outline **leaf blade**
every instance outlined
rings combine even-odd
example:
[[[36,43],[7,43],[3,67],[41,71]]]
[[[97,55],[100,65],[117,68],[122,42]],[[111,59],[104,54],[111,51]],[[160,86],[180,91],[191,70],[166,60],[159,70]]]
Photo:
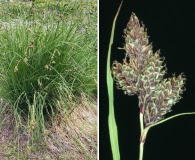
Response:
[[[112,28],[111,35],[108,52],[107,63],[107,86],[108,90],[109,106],[109,111],[108,122],[110,138],[111,146],[113,157],[114,160],[120,160],[120,154],[118,140],[118,134],[117,127],[115,119],[114,110],[114,98],[113,93],[114,95],[113,85],[113,81],[110,69],[110,63],[111,51],[111,47],[113,43],[114,35],[115,26],[118,15],[123,1],[121,1],[121,3],[119,7],[113,22]]]

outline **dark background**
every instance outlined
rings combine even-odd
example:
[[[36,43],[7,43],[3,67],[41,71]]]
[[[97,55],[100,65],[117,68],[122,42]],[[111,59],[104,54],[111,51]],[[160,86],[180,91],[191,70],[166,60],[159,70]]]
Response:
[[[193,1],[187,0],[183,1],[149,0],[124,0],[116,25],[114,41],[112,48],[112,61],[117,59],[120,63],[124,57],[125,50],[118,50],[117,47],[123,47],[124,42],[123,31],[129,19],[131,12],[136,13],[137,17],[144,23],[150,36],[149,41],[153,43],[153,50],[155,51],[159,49],[161,50],[161,56],[165,56],[165,62],[168,69],[168,74],[166,75],[171,77],[174,72],[178,76],[182,71],[186,76],[187,80],[185,85],[186,89],[183,95],[183,99],[174,106],[172,107],[173,111],[165,116],[167,117],[182,112],[195,111],[195,106],[194,102],[195,98],[195,37],[195,10]],[[147,137],[144,149],[144,160],[195,160],[195,115],[189,115],[173,119],[151,129],[150,130]],[[106,79],[106,67],[107,53],[111,30],[113,20],[119,5],[120,5],[120,0],[100,0],[99,3],[99,87],[100,85],[99,94],[99,128],[100,132],[99,141],[99,160],[112,160],[108,130],[108,124],[107,120],[108,116],[108,105]],[[139,136],[140,132],[139,123],[139,117],[138,100],[136,96],[125,96],[122,91],[115,89],[115,113],[118,129],[121,160],[138,160],[139,152]]]

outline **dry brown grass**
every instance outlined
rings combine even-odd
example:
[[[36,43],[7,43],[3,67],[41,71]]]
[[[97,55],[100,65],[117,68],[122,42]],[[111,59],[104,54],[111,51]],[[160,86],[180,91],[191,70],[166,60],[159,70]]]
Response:
[[[1,113],[0,122],[0,160],[15,159],[34,159],[45,160],[50,159],[69,160],[77,159],[81,160],[92,159],[97,159],[97,105],[95,101],[91,100],[89,101],[83,100],[74,110],[68,117],[66,116],[60,118],[60,124],[57,120],[53,122],[52,127],[45,132],[46,136],[46,146],[41,141],[40,144],[29,145],[30,137],[25,130],[20,129],[16,131],[16,125],[14,121],[14,118],[10,111],[7,109]]]

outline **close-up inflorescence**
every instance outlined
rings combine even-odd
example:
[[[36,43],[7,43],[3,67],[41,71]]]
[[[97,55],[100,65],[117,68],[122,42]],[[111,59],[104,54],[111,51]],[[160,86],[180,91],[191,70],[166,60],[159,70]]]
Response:
[[[172,78],[163,78],[166,73],[166,68],[164,62],[164,58],[160,56],[160,51],[153,52],[152,48],[152,44],[149,43],[148,36],[143,24],[141,25],[136,15],[133,12],[125,30],[124,31],[125,43],[124,47],[126,54],[122,64],[117,61],[113,61],[112,72],[113,76],[118,88],[124,90],[125,94],[130,95],[138,95],[139,99],[139,103],[140,111],[144,116],[144,123],[146,127],[159,121],[163,119],[163,118],[166,113],[171,111],[171,107],[181,99],[181,94],[183,93],[185,81],[186,79],[183,74],[176,76],[174,74]]]

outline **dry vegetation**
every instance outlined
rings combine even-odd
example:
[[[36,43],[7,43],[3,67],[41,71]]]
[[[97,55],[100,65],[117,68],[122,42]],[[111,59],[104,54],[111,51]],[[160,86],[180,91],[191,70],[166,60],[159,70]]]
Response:
[[[67,117],[60,117],[60,124],[57,118],[53,123],[52,127],[48,129],[45,133],[47,136],[46,145],[41,142],[38,144],[29,145],[30,135],[24,130],[18,128],[18,131],[14,130],[15,126],[14,117],[11,110],[8,110],[9,106],[4,112],[4,117],[0,117],[0,128],[1,126],[0,135],[0,156],[1,160],[14,159],[37,159],[41,160],[52,159],[65,159],[69,160],[76,159],[84,160],[89,159],[96,159],[97,155],[97,114],[96,101],[92,100],[91,101],[87,101],[83,99],[82,103],[74,109],[72,113]]]

